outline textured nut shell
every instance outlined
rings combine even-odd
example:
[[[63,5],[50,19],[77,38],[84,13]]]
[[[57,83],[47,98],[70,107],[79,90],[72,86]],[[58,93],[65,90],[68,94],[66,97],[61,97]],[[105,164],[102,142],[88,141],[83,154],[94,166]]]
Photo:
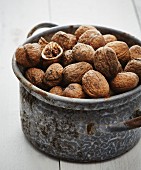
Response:
[[[81,83],[82,80],[82,76],[88,71],[93,69],[92,65],[88,64],[90,63],[84,62],[77,62],[79,63],[71,64],[69,65],[64,68],[63,73],[63,82],[64,80],[65,84],[76,83]]]
[[[96,50],[94,57],[94,65],[97,71],[98,71],[103,74],[106,78],[111,79],[116,76],[119,70],[119,63],[117,57],[115,53],[111,48],[107,47],[100,47],[100,48]]]
[[[60,83],[62,79],[63,67],[58,63],[54,63],[48,67],[45,73],[45,75],[43,81],[47,86],[51,87],[56,86]]]
[[[74,58],[72,52],[72,50],[66,50],[63,54],[62,58],[62,62],[63,66],[66,66],[73,63],[74,62]]]
[[[137,45],[133,45],[135,46],[130,47],[129,51],[130,53],[131,59],[141,58],[141,46]]]
[[[63,49],[67,50],[72,49],[72,47],[76,44],[77,40],[75,35],[69,34],[62,31],[58,31],[60,32],[55,33],[51,39],[53,41],[57,42]]]
[[[29,43],[27,44],[23,45],[25,46],[20,46],[16,51],[15,55],[17,63],[18,63],[23,66],[26,67],[33,67],[39,64],[40,63],[41,53],[41,48],[39,44],[37,43]]]
[[[72,52],[75,60],[80,62],[81,61],[90,62],[88,63],[93,63],[95,51],[90,45],[85,44],[81,43],[78,43],[73,47]]]
[[[48,43],[43,37],[42,37],[41,37],[38,42],[38,43],[41,47],[41,52],[44,48]]]
[[[102,34],[97,30],[88,30],[85,32],[79,37],[78,42],[90,45],[95,49],[96,49],[105,45],[105,41]]]
[[[134,88],[138,85],[139,79],[139,78],[135,73],[131,72],[121,72],[123,73],[118,73],[116,77],[111,81],[111,87],[114,91],[119,93],[122,92],[126,92],[133,89]]]
[[[106,34],[102,36],[104,37],[104,39],[106,43],[106,44],[110,42],[117,41],[117,40],[116,36],[115,36],[111,34]]]
[[[29,68],[25,73],[25,77],[33,84],[36,86],[41,87],[43,83],[44,71],[40,69],[36,68]]]
[[[63,94],[63,90],[61,86],[56,86],[52,88],[51,88],[49,92],[56,95],[62,96]]]
[[[125,42],[121,41],[115,41],[111,42],[105,45],[108,47],[112,48],[115,52],[117,56],[119,61],[123,64],[128,62],[130,59],[129,47],[128,46]]]
[[[67,97],[76,98],[85,98],[85,94],[83,90],[81,85],[76,83],[71,83],[73,84],[70,84],[67,86],[63,92],[63,96]]]
[[[103,75],[99,72],[97,71],[91,70],[87,72],[86,72],[82,78],[82,86],[85,93],[91,97],[96,98],[106,97],[109,96],[109,91],[110,91],[108,82],[107,81]]]
[[[134,59],[128,62],[126,66],[125,67],[124,71],[128,72],[132,72],[136,73],[139,77],[141,80],[141,58],[137,59]]]
[[[74,32],[76,33],[74,33],[77,39],[85,32],[88,30],[92,29],[97,30],[94,26],[88,25],[82,25]]]

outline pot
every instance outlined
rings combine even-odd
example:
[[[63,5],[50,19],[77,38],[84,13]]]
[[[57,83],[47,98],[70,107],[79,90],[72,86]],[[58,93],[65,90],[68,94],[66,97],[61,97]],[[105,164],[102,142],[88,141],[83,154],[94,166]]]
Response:
[[[136,145],[140,138],[140,131],[139,127],[141,126],[140,106],[141,96],[141,85],[128,92],[107,98],[95,99],[80,99],[63,97],[51,94],[31,84],[23,75],[23,70],[16,62],[14,54],[12,61],[13,70],[20,83],[20,112],[22,129],[26,137],[34,147],[50,156],[68,161],[81,162],[90,162],[107,160],[118,156],[128,151]],[[27,40],[23,44],[37,42],[41,36],[49,41],[54,33],[61,30],[72,34],[80,25],[58,26],[48,23],[43,23],[36,26],[29,32]],[[141,41],[133,36],[123,32],[109,28],[98,26],[94,26],[103,34],[111,33],[116,36],[118,40],[125,41],[130,46],[137,44],[141,46]],[[33,32],[42,27],[53,27],[34,36],[31,36]]]

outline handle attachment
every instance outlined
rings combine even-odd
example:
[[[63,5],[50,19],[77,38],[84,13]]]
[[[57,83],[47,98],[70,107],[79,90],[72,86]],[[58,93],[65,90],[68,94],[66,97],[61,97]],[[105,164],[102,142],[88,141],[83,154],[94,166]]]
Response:
[[[28,38],[33,35],[34,32],[39,29],[44,28],[51,28],[57,26],[59,26],[53,23],[41,23],[37,25],[32,28],[29,32],[27,36],[27,38]]]

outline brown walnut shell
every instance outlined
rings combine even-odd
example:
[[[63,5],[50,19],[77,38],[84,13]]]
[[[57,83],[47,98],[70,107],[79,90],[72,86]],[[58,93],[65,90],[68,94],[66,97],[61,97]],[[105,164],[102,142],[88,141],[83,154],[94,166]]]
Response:
[[[94,98],[98,98],[107,97],[109,96],[109,92],[110,90],[109,85],[107,81],[103,75],[99,72],[94,70],[89,70],[91,71],[86,72],[82,78],[82,86],[85,93],[89,96]]]
[[[93,63],[95,51],[92,47],[92,46],[85,44],[81,43],[77,43],[73,48],[72,51],[74,59],[79,62],[84,61],[89,63]]]
[[[57,86],[61,81],[62,79],[63,67],[58,63],[54,63],[50,65],[47,69],[45,73],[43,81],[44,83],[45,84],[49,87]]]
[[[116,53],[111,48],[107,47],[101,47],[97,49],[94,56],[94,66],[96,69],[98,71],[103,74],[106,78],[111,79],[116,76],[119,70],[119,62],[117,58]]]
[[[56,87],[52,87],[49,92],[56,95],[62,96],[63,94],[63,90],[61,86],[54,86]]]
[[[95,49],[96,49],[105,45],[105,41],[102,34],[97,30],[88,30],[85,32],[79,37],[78,42],[90,45],[91,46]]]
[[[71,64],[69,65],[64,68],[63,73],[63,80],[65,84],[76,83],[81,83],[82,79],[82,76],[88,71],[93,69],[92,65],[86,62],[77,62],[79,63]]]
[[[131,58],[132,59],[141,58],[141,46],[137,45],[132,45],[134,46],[131,46],[129,50]]]
[[[104,37],[104,39],[106,43],[106,44],[110,42],[117,41],[117,40],[116,36],[115,36],[111,34],[106,34],[102,36]]]
[[[44,48],[48,43],[43,37],[42,37],[41,37],[38,42],[38,43],[41,47],[41,52]]]
[[[92,29],[97,30],[94,26],[88,25],[83,25],[79,26],[79,28],[74,32],[76,33],[74,33],[77,39],[85,32],[88,30]]]
[[[117,57],[121,64],[123,64],[127,63],[130,59],[129,47],[128,46],[125,42],[121,41],[112,41],[114,42],[107,43],[106,46],[112,48],[115,52],[117,56]]]
[[[43,85],[43,83],[44,71],[38,68],[31,68],[27,69],[27,71],[25,72],[25,76],[27,79],[28,80],[34,85],[40,87],[44,86]]]
[[[133,72],[137,74],[139,77],[141,81],[141,58],[136,59],[138,58],[131,60],[130,60],[125,67],[124,71],[129,72]]]
[[[33,67],[37,66],[40,62],[41,56],[41,46],[37,43],[30,43],[26,44],[22,46],[18,47],[15,53],[15,55],[17,63],[18,63],[23,66],[26,67]]]
[[[121,72],[123,73],[118,73],[116,77],[111,81],[111,86],[112,90],[113,90],[118,93],[126,92],[133,89],[138,85],[139,79],[139,78],[135,73],[131,72]]]
[[[83,90],[81,85],[77,83],[71,83],[73,84],[69,84],[65,89],[63,92],[63,96],[67,97],[76,98],[85,98],[85,94]]]
[[[67,50],[63,53],[62,60],[62,65],[65,66],[66,66],[73,63],[74,62],[74,58],[72,52],[72,50]]]
[[[76,36],[68,33],[62,32],[64,31],[60,31],[56,33],[52,36],[51,40],[57,42],[64,50],[68,50],[73,48],[72,47],[76,44],[77,41]]]

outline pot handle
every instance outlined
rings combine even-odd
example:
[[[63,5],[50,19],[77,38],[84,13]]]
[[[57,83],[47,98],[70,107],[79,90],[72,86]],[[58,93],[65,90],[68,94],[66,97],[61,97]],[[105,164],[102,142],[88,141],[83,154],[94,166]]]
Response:
[[[129,130],[134,129],[141,127],[141,116],[138,115],[140,115],[141,115],[141,110],[137,110],[135,114],[136,115],[137,115],[139,116],[137,117],[124,121],[119,123],[107,125],[106,126],[105,130],[109,132],[117,132]]]
[[[31,35],[32,36],[33,33],[37,30],[41,28],[51,28],[57,26],[59,26],[53,23],[41,23],[37,25],[32,28],[29,32],[27,36],[28,39]]]

